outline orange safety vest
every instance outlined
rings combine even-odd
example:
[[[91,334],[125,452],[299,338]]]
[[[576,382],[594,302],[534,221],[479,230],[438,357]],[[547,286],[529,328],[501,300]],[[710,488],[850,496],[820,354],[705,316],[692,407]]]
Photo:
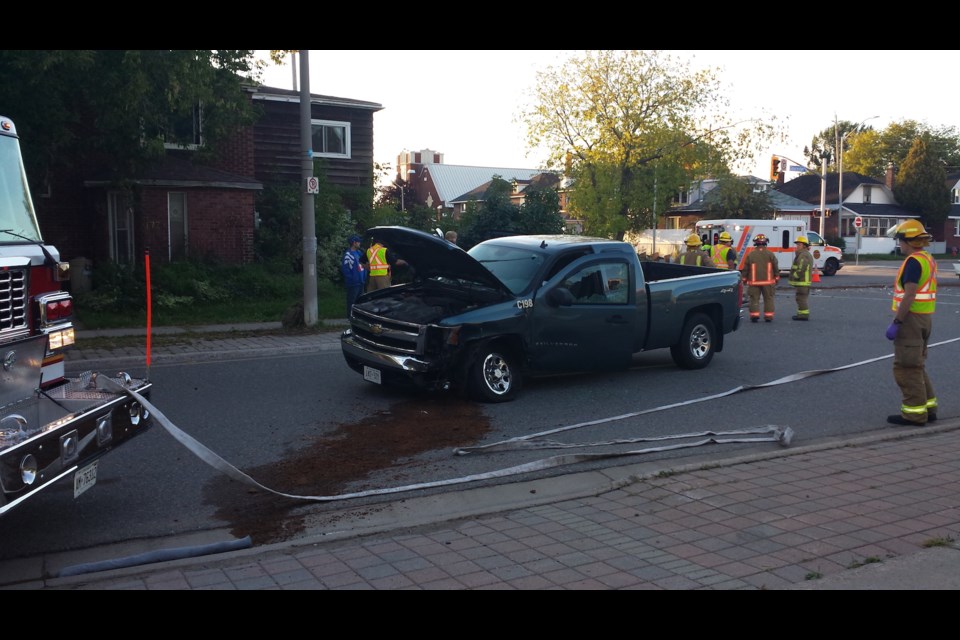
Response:
[[[389,265],[386,259],[386,249],[377,242],[367,250],[367,255],[370,269],[369,276],[385,276],[389,274]]]
[[[897,311],[904,297],[905,293],[901,279],[907,262],[911,257],[915,257],[919,260],[921,267],[921,275],[915,299],[910,307],[910,313],[931,314],[935,312],[937,284],[936,278],[937,270],[936,263],[927,251],[920,251],[912,254],[903,261],[895,281],[892,307],[892,311]]]

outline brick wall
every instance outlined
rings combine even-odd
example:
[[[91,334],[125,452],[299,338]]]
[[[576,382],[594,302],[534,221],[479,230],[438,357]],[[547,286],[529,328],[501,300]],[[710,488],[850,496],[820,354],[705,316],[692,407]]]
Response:
[[[215,256],[218,260],[229,263],[244,264],[253,262],[254,214],[255,191],[249,190],[230,190],[191,188],[185,189],[148,189],[143,190],[141,197],[142,220],[138,220],[138,239],[150,252],[152,260],[166,263],[169,259],[168,232],[168,193],[174,191],[186,193],[186,214],[188,233],[188,256],[192,259],[202,259]]]

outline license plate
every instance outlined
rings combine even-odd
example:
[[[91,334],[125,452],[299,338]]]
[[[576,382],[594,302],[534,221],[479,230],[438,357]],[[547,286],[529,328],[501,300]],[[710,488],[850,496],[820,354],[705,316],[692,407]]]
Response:
[[[99,461],[95,461],[82,469],[77,470],[74,476],[74,497],[77,498],[96,483],[97,469]]]
[[[381,371],[364,365],[364,371],[363,375],[365,380],[372,382],[376,384],[381,384]]]

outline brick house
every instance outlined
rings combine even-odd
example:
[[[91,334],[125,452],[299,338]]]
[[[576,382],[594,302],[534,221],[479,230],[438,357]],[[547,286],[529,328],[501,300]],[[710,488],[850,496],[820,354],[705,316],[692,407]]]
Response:
[[[218,146],[214,160],[206,165],[195,161],[195,145],[170,145],[164,158],[121,187],[106,177],[98,167],[84,167],[69,173],[61,172],[49,181],[33,188],[35,206],[45,240],[59,248],[62,260],[79,259],[131,263],[141,260],[144,252],[149,250],[152,262],[168,262],[194,258],[212,259],[237,265],[253,261],[257,195],[267,184],[300,183],[302,148],[299,129],[299,92],[262,86],[246,88],[261,114],[255,125],[238,130],[234,137]],[[314,132],[314,157],[323,159],[330,183],[344,187],[371,186],[373,182],[373,113],[383,108],[379,104],[313,94],[310,99]]]

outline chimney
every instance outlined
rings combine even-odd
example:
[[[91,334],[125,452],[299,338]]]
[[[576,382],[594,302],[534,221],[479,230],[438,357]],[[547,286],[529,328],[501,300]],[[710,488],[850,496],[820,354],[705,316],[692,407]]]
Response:
[[[894,165],[892,162],[888,162],[886,169],[885,179],[885,183],[888,189],[893,190],[894,188],[894,182],[895,176]]]

